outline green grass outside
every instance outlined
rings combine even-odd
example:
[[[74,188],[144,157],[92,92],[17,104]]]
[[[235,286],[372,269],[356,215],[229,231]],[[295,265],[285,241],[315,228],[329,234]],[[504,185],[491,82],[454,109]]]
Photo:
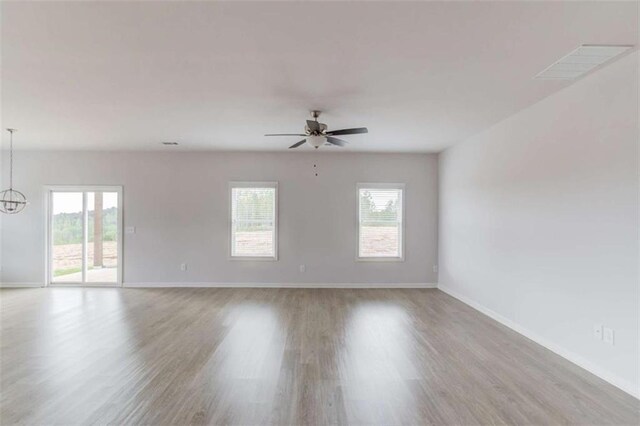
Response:
[[[80,267],[74,267],[72,268],[58,269],[54,271],[53,276],[55,277],[67,275],[75,273],[81,272],[82,268]],[[94,268],[89,266],[88,270],[92,270]]]

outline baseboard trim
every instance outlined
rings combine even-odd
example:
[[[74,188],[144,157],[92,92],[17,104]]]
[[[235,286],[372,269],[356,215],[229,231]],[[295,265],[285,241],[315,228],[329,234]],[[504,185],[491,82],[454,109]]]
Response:
[[[436,283],[245,283],[191,282],[125,282],[122,287],[129,288],[329,288],[344,288],[381,289],[426,289],[439,287]],[[31,282],[0,282],[0,288],[34,288],[45,287],[43,283]],[[83,284],[51,284],[51,287],[61,288],[66,287],[121,287],[118,285],[108,285],[102,284],[94,285],[90,283]]]
[[[640,400],[640,390],[627,380],[611,374],[598,366],[578,355],[548,340],[494,311],[467,297],[460,294],[446,286],[439,284],[438,289],[507,327],[551,351],[591,373],[636,398]]]
[[[118,283],[100,283],[87,282],[83,283],[50,283],[48,287],[55,288],[119,288],[122,286]]]
[[[43,283],[31,282],[0,282],[0,288],[34,288],[43,287]]]
[[[383,289],[406,289],[417,288],[421,289],[430,288],[437,288],[437,283],[400,283],[396,284],[386,283],[227,283],[205,282],[125,282],[123,287],[128,288],[329,288],[351,288],[374,289],[378,288]]]

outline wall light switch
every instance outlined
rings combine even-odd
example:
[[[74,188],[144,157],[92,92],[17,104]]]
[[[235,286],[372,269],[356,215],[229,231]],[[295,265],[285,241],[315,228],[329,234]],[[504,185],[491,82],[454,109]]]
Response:
[[[299,268],[300,273],[302,273],[306,272],[306,266],[304,265],[300,265]]]
[[[182,263],[180,266],[180,270],[182,271],[186,271],[187,269],[187,265],[186,263]]]
[[[136,229],[135,226],[129,226],[125,227],[125,233],[128,234],[134,234],[136,233]]]
[[[605,327],[603,330],[603,338],[604,342],[608,344],[613,346],[614,344],[614,330],[610,328]]]
[[[603,328],[602,324],[595,324],[593,328],[593,332],[594,338],[598,340],[602,340],[603,338]]]

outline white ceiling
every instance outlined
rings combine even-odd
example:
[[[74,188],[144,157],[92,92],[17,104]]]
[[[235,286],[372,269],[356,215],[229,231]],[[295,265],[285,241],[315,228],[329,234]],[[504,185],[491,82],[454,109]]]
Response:
[[[544,2],[446,3],[246,2],[212,3],[190,2],[2,2],[2,126],[20,128],[15,139],[16,149],[150,149],[285,150],[296,138],[263,138],[263,133],[300,133],[311,108],[326,111],[320,119],[332,128],[368,126],[370,134],[343,137],[351,142],[348,151],[437,152],[484,129],[572,82],[532,79],[539,72],[581,44],[638,44],[638,4],[634,2]],[[180,141],[180,147],[162,147],[161,141]]]

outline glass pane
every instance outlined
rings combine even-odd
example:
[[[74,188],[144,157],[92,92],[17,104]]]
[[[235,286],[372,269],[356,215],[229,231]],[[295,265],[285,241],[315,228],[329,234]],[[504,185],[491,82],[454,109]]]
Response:
[[[360,232],[359,251],[361,257],[401,257],[402,224],[402,189],[366,189],[362,188],[359,193],[360,217]]]
[[[275,257],[275,188],[232,188],[232,195],[232,256],[265,257]]]
[[[52,197],[52,251],[51,255],[52,275],[52,282],[82,282],[82,274],[83,202],[82,192],[53,192]]]
[[[87,199],[88,225],[87,265],[86,282],[110,283],[117,282],[117,248],[118,198],[116,192],[87,192]]]
[[[400,257],[399,242],[400,238],[398,225],[379,224],[361,225],[360,236],[360,257]]]

